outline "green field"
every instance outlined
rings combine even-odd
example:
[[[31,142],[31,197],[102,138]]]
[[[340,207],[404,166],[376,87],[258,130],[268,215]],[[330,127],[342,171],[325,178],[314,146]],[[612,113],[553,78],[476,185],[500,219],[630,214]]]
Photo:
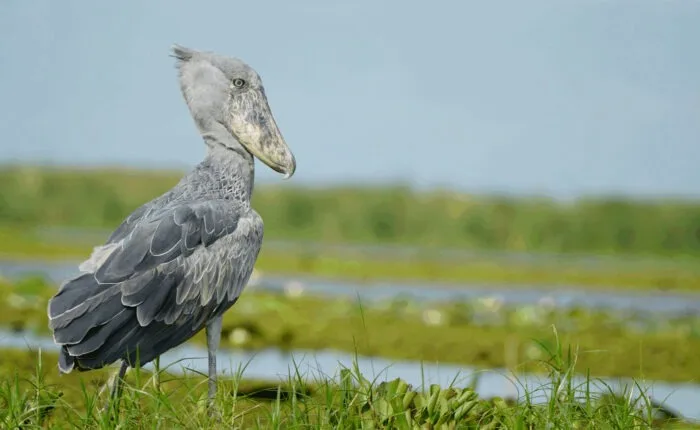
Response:
[[[267,238],[316,241],[327,243],[359,243],[410,244],[436,248],[452,247],[483,250],[670,256],[683,258],[700,256],[700,202],[676,200],[636,200],[621,198],[591,198],[563,204],[546,198],[526,197],[473,196],[444,191],[415,193],[404,187],[301,189],[286,184],[274,187],[258,186],[254,196],[254,206],[265,220]],[[40,167],[6,167],[0,170],[0,225],[25,227],[46,226],[99,227],[112,229],[135,208],[173,186],[183,174],[178,172],[149,172],[133,170],[59,169]]]
[[[694,264],[695,260],[647,259],[636,262],[626,261],[616,258],[605,264],[587,266],[575,261],[548,260],[535,264],[519,263],[486,256],[474,257],[464,260],[435,258],[424,253],[407,257],[327,250],[307,249],[301,244],[292,250],[282,250],[264,245],[256,264],[256,269],[268,273],[318,276],[367,282],[385,279],[409,282],[421,280],[425,282],[465,284],[472,283],[484,283],[505,284],[513,288],[536,285],[541,288],[556,288],[563,284],[601,290],[635,290],[700,291],[700,265]],[[38,231],[31,228],[17,229],[0,227],[0,258],[6,260],[83,260],[89,256],[93,246],[104,241],[104,235],[88,235],[92,240],[70,240],[62,234],[60,238],[47,238],[42,229]]]
[[[415,194],[404,188],[367,189],[355,188],[311,189],[259,186],[253,203],[265,220],[266,240],[298,241],[300,247],[282,251],[264,245],[257,267],[261,271],[285,274],[303,274],[363,280],[389,279],[460,283],[476,282],[557,287],[563,284],[603,289],[641,289],[699,291],[700,285],[700,202],[666,201],[636,201],[620,199],[592,199],[566,204],[544,199],[471,196],[442,192]],[[129,212],[174,185],[182,173],[115,170],[83,170],[7,167],[0,170],[0,258],[84,259]],[[418,245],[420,249],[407,256],[340,252],[305,248],[303,243],[333,244]],[[526,252],[535,256],[545,253],[544,263],[530,264],[492,255],[502,251]],[[444,248],[480,251],[478,258],[436,258]],[[609,256],[606,264],[580,264],[574,260],[581,253]],[[52,229],[65,231],[57,236]]]
[[[540,388],[552,394],[550,402],[535,406],[527,395],[519,399],[480,399],[473,391],[434,387],[415,387],[415,393],[401,381],[369,382],[353,368],[340,381],[296,375],[285,381],[252,381],[240,377],[222,381],[217,405],[222,415],[211,419],[204,408],[205,381],[202,375],[177,376],[166,372],[156,388],[148,372],[130,374],[119,413],[99,412],[98,390],[107,377],[103,371],[57,377],[55,370],[56,357],[49,354],[40,362],[35,351],[3,351],[0,355],[0,428],[390,428],[430,429],[479,428],[695,428],[686,423],[668,423],[647,397],[590,395],[585,386],[572,386],[573,371],[595,377],[629,377],[647,380],[697,382],[700,378],[700,316],[667,317],[581,309],[563,310],[548,305],[507,307],[494,300],[422,303],[400,298],[378,302],[312,297],[301,291],[274,294],[248,289],[225,318],[222,347],[258,350],[264,348],[321,350],[330,349],[397,360],[414,360],[547,374],[551,384]],[[266,273],[310,275],[366,281],[385,279],[442,283],[483,283],[558,288],[561,284],[593,289],[700,291],[700,201],[594,198],[565,203],[534,197],[472,196],[443,191],[416,193],[404,187],[304,189],[285,184],[257,187],[253,205],[265,220],[266,241],[289,241],[291,248],[264,246],[255,269]],[[176,184],[182,172],[151,172],[114,169],[62,169],[8,166],[0,169],[0,255],[2,259],[76,260],[85,258],[132,210]],[[35,277],[12,283],[0,279],[0,328],[48,335],[46,302],[57,287]],[[331,246],[344,244],[414,246],[420,248],[413,253],[374,252]],[[441,249],[477,251],[467,258],[444,258]],[[525,261],[501,255],[509,252],[538,257]],[[585,259],[590,255],[605,257],[594,264]],[[191,341],[203,345],[202,332]]]

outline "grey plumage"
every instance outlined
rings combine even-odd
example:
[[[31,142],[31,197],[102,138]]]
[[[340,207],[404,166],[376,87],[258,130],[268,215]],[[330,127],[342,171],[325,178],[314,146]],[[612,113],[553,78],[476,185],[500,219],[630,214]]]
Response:
[[[237,170],[210,156],[170,192],[136,211],[115,231],[106,244],[109,254],[100,265],[64,284],[49,304],[50,326],[54,332],[54,340],[62,346],[63,361],[69,365],[62,371],[69,371],[72,363],[77,362],[79,370],[97,368],[115,361],[128,350],[128,361],[133,364],[139,348],[141,363],[147,363],[164,351],[178,344],[167,339],[187,339],[201,329],[206,321],[226,310],[235,302],[249,278],[262,243],[263,221],[249,205],[248,195],[221,186],[227,178],[235,177]]]
[[[236,302],[249,279],[262,244],[263,221],[250,205],[254,176],[253,154],[270,167],[288,176],[294,174],[296,163],[274,121],[259,76],[242,61],[205,52],[196,51],[176,45],[173,49],[179,71],[181,91],[208,148],[206,157],[171,190],[133,211],[102,245],[79,267],[83,273],[63,284],[48,305],[49,323],[56,343],[61,347],[59,367],[62,372],[97,369],[121,359],[132,366],[148,363],[164,352],[186,341],[206,326],[211,363],[220,335],[222,314]]]

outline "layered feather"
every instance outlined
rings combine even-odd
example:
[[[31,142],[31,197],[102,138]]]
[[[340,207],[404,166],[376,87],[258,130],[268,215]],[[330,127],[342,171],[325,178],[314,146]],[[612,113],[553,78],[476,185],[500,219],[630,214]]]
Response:
[[[56,343],[61,346],[60,369],[64,372],[100,368],[120,359],[143,365],[169,349],[185,341],[201,330],[209,319],[220,314],[234,304],[250,276],[262,242],[262,221],[253,210],[239,202],[222,199],[172,203],[158,209],[146,206],[140,208],[117,229],[105,246],[96,248],[91,258],[80,266],[86,272],[64,283],[48,304],[49,322]]]

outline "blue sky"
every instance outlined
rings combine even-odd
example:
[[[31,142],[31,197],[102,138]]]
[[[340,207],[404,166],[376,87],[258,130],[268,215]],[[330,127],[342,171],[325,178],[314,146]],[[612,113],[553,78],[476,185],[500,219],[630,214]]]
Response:
[[[90,165],[99,164],[156,167],[191,167],[203,157],[204,149],[179,93],[169,48],[172,43],[238,56],[252,65],[262,75],[274,114],[299,163],[293,182],[307,184],[405,182],[421,187],[447,187],[474,192],[536,193],[564,197],[603,193],[700,195],[700,1],[437,1],[433,2],[360,0],[336,2],[326,0],[272,1],[124,1],[116,2],[5,0],[0,5],[0,162],[16,161]],[[278,181],[280,177],[259,165],[259,181]]]

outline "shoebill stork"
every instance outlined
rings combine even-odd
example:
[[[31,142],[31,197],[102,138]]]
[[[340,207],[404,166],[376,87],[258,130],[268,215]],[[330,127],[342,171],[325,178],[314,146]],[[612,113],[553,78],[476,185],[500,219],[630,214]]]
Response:
[[[206,146],[205,158],[173,188],[132,212],[101,246],[96,247],[89,259],[79,266],[81,274],[65,282],[48,304],[49,325],[55,342],[60,346],[59,369],[63,373],[96,369],[121,361],[113,395],[117,392],[128,367],[146,364],[170,349],[183,343],[205,328],[208,349],[209,399],[216,395],[216,355],[222,330],[222,315],[235,304],[250,277],[263,241],[263,221],[250,204],[254,181],[254,157],[287,178],[295,174],[296,162],[271,113],[261,79],[254,69],[238,59],[174,45],[172,49],[178,71],[181,92]]]

